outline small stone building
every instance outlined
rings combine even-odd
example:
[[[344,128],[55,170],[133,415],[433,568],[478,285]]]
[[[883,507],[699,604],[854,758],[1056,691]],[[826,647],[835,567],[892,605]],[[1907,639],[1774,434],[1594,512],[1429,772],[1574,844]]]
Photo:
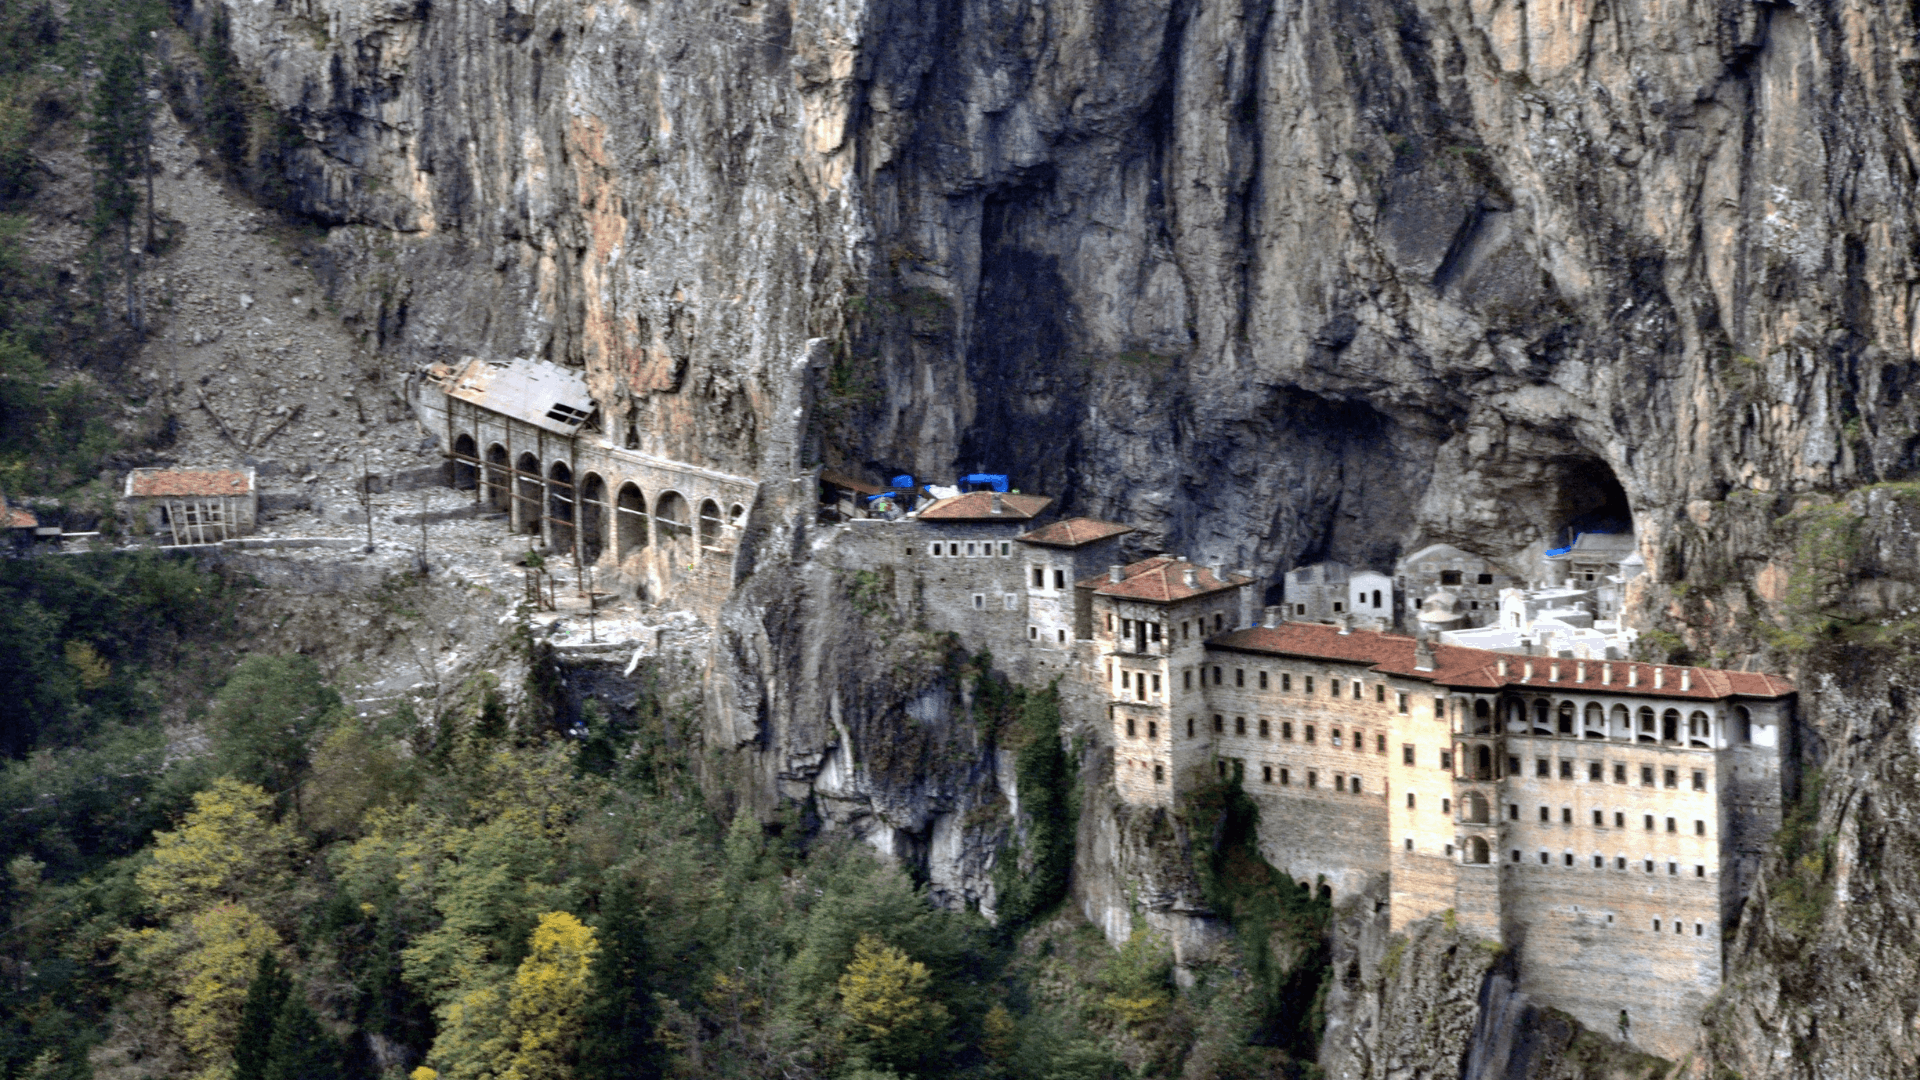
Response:
[[[1075,589],[1076,583],[1119,561],[1119,538],[1134,531],[1130,526],[1079,516],[1042,527],[1017,537],[1026,562],[1027,638],[1032,648],[1062,655],[1036,661],[1043,667],[1058,667],[1079,641],[1090,637],[1091,592]]]
[[[1405,597],[1423,599],[1443,590],[1459,600],[1460,628],[1480,627],[1495,622],[1502,588],[1523,587],[1528,583],[1491,559],[1445,544],[1432,544],[1403,557],[1395,567],[1395,578]]]
[[[1348,611],[1350,571],[1344,563],[1325,561],[1295,568],[1285,573],[1283,590],[1288,618],[1306,621],[1328,621]]]
[[[254,469],[177,469],[143,468],[130,471],[125,482],[122,503],[132,529],[159,537],[165,545],[207,544],[253,533],[258,517],[258,495]]]

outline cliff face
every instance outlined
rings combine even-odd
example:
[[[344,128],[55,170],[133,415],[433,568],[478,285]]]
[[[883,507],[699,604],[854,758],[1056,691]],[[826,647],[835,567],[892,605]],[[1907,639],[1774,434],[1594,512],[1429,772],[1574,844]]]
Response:
[[[1903,652],[1895,633],[1866,653],[1808,647],[1797,622],[1841,601],[1849,625],[1903,618],[1909,563],[1848,561],[1903,539],[1903,523],[1842,506],[1840,569],[1806,577],[1833,549],[1807,498],[1911,473],[1914,460],[1916,25],[1907,5],[1370,0],[1280,3],[1010,0],[485,5],[298,0],[232,8],[231,46],[286,121],[270,139],[281,200],[331,230],[316,246],[342,314],[396,365],[469,353],[536,355],[585,366],[618,435],[656,451],[770,482],[743,556],[756,571],[716,638],[714,744],[738,747],[758,798],[813,784],[839,734],[834,690],[868,686],[873,737],[894,730],[854,630],[825,625],[838,593],[807,585],[809,485],[782,483],[813,462],[939,476],[984,465],[1082,510],[1142,525],[1141,542],[1272,573],[1306,557],[1379,564],[1423,538],[1502,555],[1537,545],[1576,514],[1629,504],[1652,570],[1638,601],[1648,619],[1685,618],[1695,655],[1796,665],[1809,761],[1832,755],[1813,821],[1842,838],[1804,871],[1829,902],[1782,934],[1766,884],[1744,924],[1713,1052],[1748,1076],[1872,1075],[1911,1060],[1920,1040],[1889,975],[1914,964],[1895,854],[1920,837],[1896,764],[1910,759],[1905,667],[1847,665]],[[847,783],[907,821],[924,787],[875,770]],[[985,786],[982,757],[940,775]],[[185,3],[184,22],[205,30],[213,8]],[[1857,980],[1833,995],[1829,971]]]

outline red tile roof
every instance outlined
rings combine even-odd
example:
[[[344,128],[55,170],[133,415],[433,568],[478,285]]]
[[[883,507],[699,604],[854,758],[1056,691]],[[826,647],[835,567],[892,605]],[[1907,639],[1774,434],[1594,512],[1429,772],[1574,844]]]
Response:
[[[1291,622],[1274,627],[1256,627],[1234,631],[1210,640],[1209,646],[1239,651],[1365,664],[1382,672],[1428,680],[1447,687],[1497,689],[1502,687],[1579,689],[1658,697],[1709,700],[1731,696],[1782,697],[1796,692],[1791,681],[1769,674],[1614,661],[1519,656],[1486,650],[1440,644],[1433,646],[1434,666],[1429,672],[1415,669],[1415,638],[1358,629],[1342,635],[1338,627],[1326,624]],[[1689,689],[1681,690],[1681,672],[1689,672]],[[1662,686],[1654,687],[1654,670],[1663,672]],[[1601,681],[1606,668],[1611,668],[1611,682]],[[1507,675],[1500,675],[1499,662],[1507,662]],[[1585,668],[1585,682],[1576,680],[1581,667]],[[1637,684],[1629,686],[1629,670],[1635,674]]]
[[[1002,504],[1002,513],[993,513],[993,499],[996,493],[988,491],[977,491],[938,501],[919,513],[920,520],[958,521],[963,520],[1007,521],[1033,519],[1054,501],[1050,497],[1012,493],[998,495]]]
[[[1024,542],[1043,545],[1073,548],[1134,531],[1133,527],[1086,517],[1077,517],[1057,522],[1017,537]]]
[[[39,527],[37,517],[30,509],[8,506],[0,501],[0,527],[11,529],[26,529]]]
[[[220,496],[249,494],[251,487],[251,479],[247,470],[136,469],[129,476],[127,494],[134,497]]]
[[[885,489],[875,485],[866,483],[840,473],[829,470],[823,470],[820,479],[825,484],[850,490],[864,495],[878,495]]]
[[[1165,555],[1157,555],[1124,567],[1121,582],[1113,582],[1107,574],[1076,583],[1081,587],[1092,588],[1100,595],[1159,603],[1185,599],[1252,583],[1250,578],[1229,575],[1224,579],[1217,577],[1210,568]],[[1194,571],[1194,585],[1186,585],[1187,570]]]

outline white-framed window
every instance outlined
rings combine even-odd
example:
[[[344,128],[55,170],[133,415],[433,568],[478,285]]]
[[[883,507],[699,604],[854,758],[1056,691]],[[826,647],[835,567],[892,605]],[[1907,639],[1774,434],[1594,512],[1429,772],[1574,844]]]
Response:
[[[943,557],[945,545],[940,542],[935,542],[930,545],[929,552],[932,557]]]
[[[1001,541],[999,553],[1001,557],[1011,557],[1011,546],[1009,541]]]
[[[985,606],[985,594],[972,594],[973,607],[977,610],[984,610]]]
[[[1006,593],[1002,595],[1005,609],[1010,611],[1019,609],[1019,594],[1015,593]]]
[[[966,555],[970,557],[976,555],[976,543],[967,541],[965,551]]]
[[[1029,640],[1034,641],[1038,640],[1039,632],[1039,627],[1030,625],[1029,628]]]

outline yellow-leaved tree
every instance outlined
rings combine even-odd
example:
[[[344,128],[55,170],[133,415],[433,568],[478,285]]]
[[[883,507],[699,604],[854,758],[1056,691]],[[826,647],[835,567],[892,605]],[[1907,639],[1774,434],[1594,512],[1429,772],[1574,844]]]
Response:
[[[567,912],[543,913],[529,938],[530,951],[507,984],[474,986],[439,1011],[443,1023],[431,1054],[436,1076],[457,1080],[568,1080],[572,1072],[567,1062],[580,1034],[580,1024],[587,1002],[592,962],[599,949],[594,930]]]
[[[194,796],[193,807],[175,830],[156,833],[151,862],[136,872],[135,879],[162,925],[119,934],[119,965],[128,979],[167,993],[172,1031],[191,1056],[199,1077],[218,1077],[229,1068],[231,1044],[248,987],[262,953],[279,947],[280,937],[260,912],[278,910],[280,894],[289,886],[291,863],[303,845],[294,831],[271,820],[272,800],[259,787],[224,778]]]
[[[862,935],[855,944],[854,955],[837,984],[843,1008],[854,1038],[869,1045],[881,1059],[904,1063],[936,1046],[949,1018],[945,1005],[930,998],[932,976],[925,965],[912,959],[903,951],[869,935]]]

